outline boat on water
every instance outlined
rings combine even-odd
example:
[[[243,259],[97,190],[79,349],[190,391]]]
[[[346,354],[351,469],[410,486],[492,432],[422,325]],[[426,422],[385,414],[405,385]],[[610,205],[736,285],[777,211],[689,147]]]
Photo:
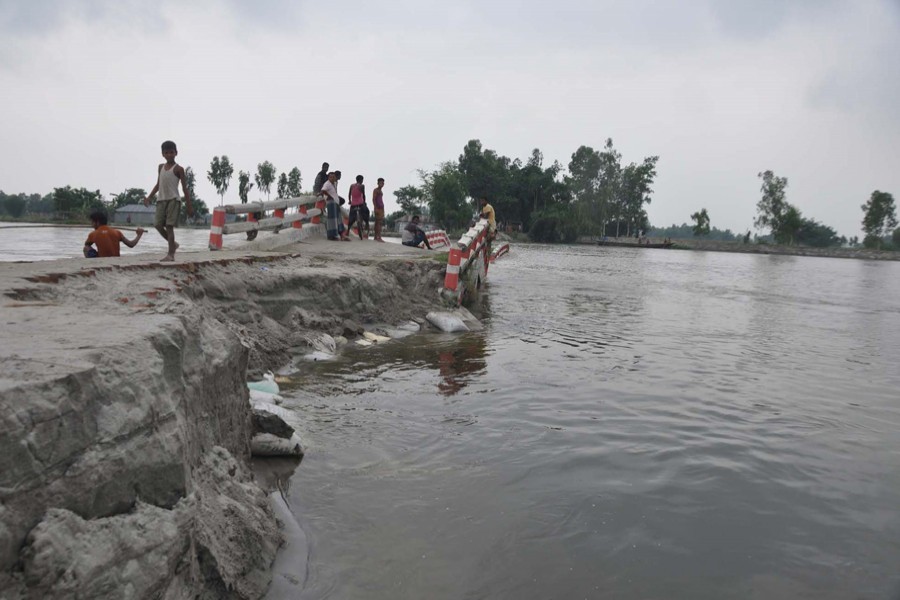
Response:
[[[646,242],[642,243],[638,242],[608,241],[601,241],[596,242],[600,246],[622,247],[637,248],[669,248],[673,246],[673,242]]]

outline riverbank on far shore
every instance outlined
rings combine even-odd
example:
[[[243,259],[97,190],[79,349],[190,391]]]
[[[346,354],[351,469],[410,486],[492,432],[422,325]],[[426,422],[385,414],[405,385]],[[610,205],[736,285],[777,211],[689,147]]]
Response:
[[[672,250],[683,250],[780,255],[858,259],[865,260],[885,260],[900,261],[900,252],[896,251],[868,249],[860,247],[856,248],[838,247],[819,248],[802,246],[790,246],[770,244],[744,243],[740,241],[707,240],[697,239],[672,239]],[[596,245],[597,241],[583,238],[576,243],[586,245]],[[620,247],[625,247],[633,238],[619,238],[615,241],[624,242]],[[652,244],[663,243],[663,238],[646,238]],[[641,245],[635,242],[631,244],[636,248]]]
[[[900,261],[900,252],[862,248],[833,247],[823,248],[747,243],[736,241],[702,240],[696,239],[678,239],[672,240],[674,249],[720,252],[728,252],[779,255],[858,259],[867,260],[889,260]]]

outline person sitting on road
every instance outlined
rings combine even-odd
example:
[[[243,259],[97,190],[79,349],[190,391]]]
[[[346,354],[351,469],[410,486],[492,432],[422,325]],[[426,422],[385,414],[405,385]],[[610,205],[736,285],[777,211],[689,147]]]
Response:
[[[402,244],[406,246],[415,247],[419,247],[423,242],[428,250],[432,249],[429,243],[425,231],[419,226],[420,216],[416,214],[408,224],[407,224],[402,233]]]
[[[141,238],[145,230],[139,226],[136,230],[136,237],[132,240],[128,239],[120,230],[109,227],[106,213],[98,210],[93,212],[90,217],[94,230],[88,236],[83,248],[84,256],[88,258],[103,257],[120,257],[120,242],[131,248],[135,247]]]

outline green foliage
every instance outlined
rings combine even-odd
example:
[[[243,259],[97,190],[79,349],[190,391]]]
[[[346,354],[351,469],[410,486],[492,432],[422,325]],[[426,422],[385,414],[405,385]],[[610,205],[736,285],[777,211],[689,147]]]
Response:
[[[238,177],[238,182],[239,186],[238,191],[240,200],[242,204],[246,204],[248,201],[248,195],[254,184],[250,182],[250,174],[240,170]]]
[[[44,199],[38,194],[32,194],[28,195],[21,193],[9,195],[0,190],[0,214],[5,214],[14,218],[19,218],[27,212],[41,212],[45,213],[53,211],[53,205],[52,198],[48,194],[45,208],[40,206]]]
[[[674,224],[668,227],[660,228],[649,228],[647,236],[660,238],[667,237],[671,239],[691,239],[694,235],[693,230],[693,226],[686,223],[679,225]],[[739,239],[730,229],[722,230],[712,227],[706,235],[705,239],[721,241],[731,241]],[[749,242],[749,235],[746,240]]]
[[[395,190],[393,193],[403,213],[412,215],[422,212],[423,200],[424,198],[422,189],[412,185],[407,185]]]
[[[883,239],[875,234],[867,234],[863,240],[862,244],[864,248],[871,249],[880,249],[883,244]]]
[[[420,173],[423,183],[421,190],[429,208],[430,217],[448,230],[459,230],[464,228],[468,223],[473,213],[473,207],[468,204],[463,179],[456,163],[448,162],[440,166],[438,170],[430,173]]]
[[[209,209],[205,202],[197,195],[195,190],[196,180],[196,175],[191,167],[185,167],[185,186],[189,193],[192,201],[192,206],[194,213],[193,217],[188,218],[186,212],[182,212],[179,218],[182,223],[188,220],[196,222],[209,214]]]
[[[757,205],[757,216],[754,221],[754,225],[759,229],[769,228],[776,243],[785,244],[793,244],[803,224],[803,219],[799,210],[787,202],[785,192],[788,182],[787,178],[777,176],[770,170],[757,174],[762,181],[761,189],[762,196]]]
[[[190,194],[192,201],[196,196],[195,190],[196,178],[195,174],[192,167],[185,167],[185,186]]]
[[[145,190],[141,188],[127,188],[124,192],[112,195],[112,206],[115,208],[120,208],[127,205],[138,204],[142,203],[147,194]]]
[[[257,188],[261,192],[265,192],[268,200],[270,197],[270,192],[271,184],[275,182],[277,173],[276,169],[272,163],[268,161],[264,161],[263,163],[259,163],[255,177]]]
[[[392,213],[387,214],[385,217],[385,226],[386,230],[391,231],[395,229],[397,222],[405,216],[406,212],[401,209]]]
[[[103,201],[103,197],[99,190],[94,191],[90,191],[84,188],[72,188],[70,185],[62,188],[54,188],[53,196],[55,209],[57,212],[64,213],[70,216],[86,216],[96,209],[105,209],[106,207]]]
[[[192,205],[194,212],[194,219],[198,221],[210,213],[209,209],[204,200],[196,196],[192,196]]]
[[[701,209],[701,210],[692,214],[690,218],[694,221],[693,232],[694,236],[704,236],[709,234],[710,230],[710,221],[706,207]]]
[[[892,233],[891,239],[895,249],[900,250],[900,227],[897,227]]]
[[[212,183],[220,197],[220,205],[224,204],[224,196],[230,184],[230,180],[233,174],[234,169],[227,156],[223,155],[220,160],[219,156],[214,156],[211,162],[209,171],[207,173],[208,180]]]
[[[528,232],[529,237],[532,241],[542,243],[572,243],[577,240],[579,232],[577,220],[575,216],[549,212],[537,214]]]
[[[301,185],[302,181],[301,172],[296,166],[288,173],[288,183],[287,192],[290,197],[296,197],[300,196],[302,192]]]
[[[862,223],[863,230],[866,234],[864,245],[871,247],[880,248],[882,244],[882,238],[886,237],[890,231],[898,225],[894,200],[891,194],[875,190],[867,201],[861,208],[865,214]]]
[[[839,246],[847,241],[839,237],[834,229],[811,219],[804,218],[797,234],[797,242],[803,245],[815,247],[826,247]]]
[[[289,191],[288,193],[289,183],[288,178],[286,173],[281,173],[278,179],[277,188],[277,194],[278,198],[284,199],[289,197]]]
[[[0,191],[0,214],[6,214],[14,218],[20,218],[24,213],[28,202],[28,198],[25,194],[7,195]]]
[[[786,209],[782,217],[778,230],[773,232],[777,243],[793,245],[797,240],[800,231],[803,225],[804,220],[799,210],[792,205],[786,203]]]

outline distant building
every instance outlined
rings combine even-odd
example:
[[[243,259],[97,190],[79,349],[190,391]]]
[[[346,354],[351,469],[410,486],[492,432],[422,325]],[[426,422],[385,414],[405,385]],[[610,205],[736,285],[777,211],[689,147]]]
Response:
[[[146,207],[142,204],[129,204],[116,209],[113,219],[113,223],[123,225],[127,224],[136,225],[154,225],[156,207],[153,205]]]

